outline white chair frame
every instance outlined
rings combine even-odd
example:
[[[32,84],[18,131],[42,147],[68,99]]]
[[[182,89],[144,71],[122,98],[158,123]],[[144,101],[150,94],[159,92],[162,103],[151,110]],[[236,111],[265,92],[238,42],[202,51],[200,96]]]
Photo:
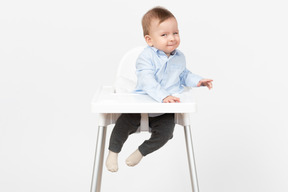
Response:
[[[143,50],[143,46],[132,50],[125,55],[120,63],[116,77],[114,87],[110,86],[102,87],[100,91],[96,93],[92,101],[91,106],[92,112],[98,114],[98,131],[97,136],[92,179],[90,192],[101,192],[101,185],[103,166],[105,146],[107,126],[115,123],[115,122],[122,112],[123,113],[134,112],[141,113],[141,123],[139,131],[149,131],[148,113],[168,112],[175,113],[175,123],[184,127],[184,133],[185,137],[188,161],[190,174],[190,178],[193,192],[199,192],[199,188],[198,184],[196,166],[194,155],[191,126],[191,116],[193,112],[196,112],[196,106],[191,89],[188,89],[185,93],[181,95],[183,102],[171,105],[162,103],[156,103],[146,95],[138,95],[129,93],[135,86],[136,77],[131,76],[131,72],[125,69],[129,69],[131,62],[135,62],[138,55]],[[123,108],[123,98],[127,98],[126,101],[125,108]],[[145,105],[140,103],[138,108],[138,103],[145,100]],[[123,89],[120,85],[125,85]],[[137,102],[138,97],[140,102]],[[108,103],[112,101],[112,104]],[[135,71],[131,66],[131,68]]]

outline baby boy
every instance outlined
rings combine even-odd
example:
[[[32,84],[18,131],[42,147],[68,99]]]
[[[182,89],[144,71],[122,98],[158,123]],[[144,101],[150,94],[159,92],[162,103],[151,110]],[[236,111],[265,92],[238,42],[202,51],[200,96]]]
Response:
[[[180,98],[173,96],[174,94],[181,93],[185,87],[195,87],[206,86],[211,89],[213,80],[209,79],[205,79],[197,75],[190,72],[186,67],[185,55],[177,49],[180,43],[180,39],[177,21],[174,15],[167,9],[160,7],[155,7],[147,12],[142,19],[142,24],[145,41],[148,45],[139,56],[136,62],[137,85],[135,91],[137,93],[143,93],[147,94],[158,102],[171,103],[180,102]],[[143,157],[157,150],[166,144],[172,138],[175,125],[174,120],[174,114],[168,113],[166,114],[149,114],[149,126],[151,129],[151,137],[140,145],[137,150],[130,155],[126,160],[127,166],[134,166],[138,164]],[[109,171],[114,172],[118,171],[118,154],[121,150],[124,143],[130,134],[135,133],[140,124],[141,114],[121,114],[116,123],[111,135],[109,146],[109,153],[106,162],[106,166]]]

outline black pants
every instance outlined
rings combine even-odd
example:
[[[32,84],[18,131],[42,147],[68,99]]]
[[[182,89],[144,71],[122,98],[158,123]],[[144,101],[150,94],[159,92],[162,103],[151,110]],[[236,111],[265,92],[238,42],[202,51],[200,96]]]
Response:
[[[167,143],[167,141],[173,137],[173,133],[175,125],[174,120],[174,114],[168,113],[155,117],[149,117],[149,127],[151,128],[152,132],[151,136],[149,140],[145,140],[138,148],[142,155],[144,156],[157,150]],[[123,145],[127,139],[129,135],[136,132],[140,124],[141,114],[121,114],[121,115],[116,122],[115,126],[111,134],[109,146],[109,150],[118,154],[121,150]]]

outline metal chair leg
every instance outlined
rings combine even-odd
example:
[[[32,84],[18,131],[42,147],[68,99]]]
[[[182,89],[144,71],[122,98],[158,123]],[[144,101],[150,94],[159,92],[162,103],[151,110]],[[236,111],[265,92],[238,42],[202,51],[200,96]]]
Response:
[[[186,143],[187,152],[189,167],[190,172],[190,176],[193,192],[199,192],[199,188],[198,183],[197,174],[195,161],[193,147],[192,136],[190,126],[184,126],[184,130]]]
[[[100,192],[101,188],[101,183],[103,166],[104,152],[106,136],[106,133],[107,127],[101,126],[98,127],[98,132],[97,137],[95,155],[94,160],[94,164],[92,178],[91,187],[90,192]]]

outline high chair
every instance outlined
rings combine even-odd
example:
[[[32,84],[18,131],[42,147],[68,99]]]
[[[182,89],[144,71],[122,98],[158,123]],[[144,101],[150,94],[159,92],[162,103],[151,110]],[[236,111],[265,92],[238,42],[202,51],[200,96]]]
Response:
[[[133,90],[136,84],[135,63],[138,56],[145,47],[138,47],[126,53],[122,59],[118,68],[115,81],[114,86],[104,86],[99,89],[99,91],[95,94],[91,103],[91,111],[98,114],[98,130],[95,155],[92,179],[90,192],[100,192],[104,157],[106,133],[107,126],[115,123],[115,122],[121,113],[141,113],[141,123],[138,132],[145,131],[149,131],[148,113],[175,113],[175,123],[184,127],[184,131],[186,143],[188,161],[191,181],[193,192],[199,192],[196,168],[194,156],[191,129],[191,114],[196,112],[196,104],[192,93],[192,89],[187,89],[176,97],[180,97],[181,103],[158,103],[147,95],[137,94],[132,93]]]

